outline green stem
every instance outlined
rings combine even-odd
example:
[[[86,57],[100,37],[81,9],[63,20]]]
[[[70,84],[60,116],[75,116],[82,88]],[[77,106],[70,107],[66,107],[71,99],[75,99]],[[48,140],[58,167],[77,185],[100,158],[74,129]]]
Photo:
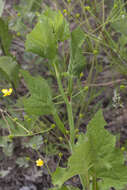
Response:
[[[83,190],[87,190],[86,189],[85,176],[83,175],[79,175],[81,183],[83,187]]]
[[[65,93],[63,87],[61,80],[60,75],[57,68],[56,64],[54,62],[54,67],[56,75],[59,88],[61,94],[64,100],[64,101],[66,104],[68,117],[70,129],[70,137],[71,151],[72,151],[74,143],[75,135],[74,126],[74,122],[72,110],[71,96],[69,101],[68,98]]]
[[[67,105],[67,109],[69,122],[70,130],[70,140],[72,148],[71,146],[72,150],[73,148],[74,143],[75,135],[74,122],[72,110],[72,104],[70,100]]]
[[[63,123],[60,119],[58,113],[57,115],[57,111],[54,111],[54,112],[53,116],[57,126],[64,135],[66,134],[66,130]]]
[[[97,175],[93,176],[92,189],[93,190],[99,190],[97,185],[97,181],[96,176]]]

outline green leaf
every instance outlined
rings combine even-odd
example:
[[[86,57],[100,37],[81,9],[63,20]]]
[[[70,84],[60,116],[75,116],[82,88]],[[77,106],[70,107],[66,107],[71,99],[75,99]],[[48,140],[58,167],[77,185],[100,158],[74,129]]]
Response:
[[[69,33],[69,29],[68,25],[60,11],[56,12],[48,8],[39,18],[39,20],[35,27],[30,34],[27,35],[27,39],[25,44],[26,50],[41,56],[47,58],[52,59],[56,56],[57,50],[57,44],[58,40],[62,41],[68,38]]]
[[[125,18],[120,18],[119,20],[115,21],[114,20],[112,24],[111,22],[111,26],[115,31],[120,33],[124,35],[127,35],[127,19]]]
[[[26,127],[22,128],[20,125],[20,121],[19,123],[18,121],[19,125],[13,121],[8,117],[6,117],[7,122],[8,122],[8,127],[7,124],[4,120],[1,119],[0,122],[2,124],[2,128],[3,127],[8,129],[9,127],[11,134],[9,135],[14,136],[21,136],[19,135],[23,136],[24,135],[25,136],[27,134],[26,129],[27,131]]]
[[[46,20],[42,22],[40,20],[30,34],[27,35],[27,39],[25,44],[26,50],[27,51],[31,52],[43,57],[52,59],[53,58],[54,58],[56,54],[57,46],[56,39],[55,41],[54,35],[51,28],[50,28],[49,24]]]
[[[14,147],[13,143],[7,143],[6,146],[3,147],[3,151],[5,155],[9,157],[10,156],[12,156]]]
[[[24,167],[25,168],[29,167],[29,160],[26,159],[26,157],[20,157],[16,160],[16,164],[20,165],[18,166],[20,167]]]
[[[9,50],[11,45],[12,37],[11,33],[9,32],[8,25],[1,17],[0,20],[0,39],[2,46],[1,44],[2,48],[2,49],[5,55],[10,55]]]
[[[31,9],[32,11],[36,11],[40,9],[42,4],[43,0],[35,0],[37,1],[33,0],[32,6]]]
[[[62,14],[58,9],[58,11],[54,11],[49,8],[47,8],[44,13],[44,14],[41,15],[39,19],[43,22],[45,19],[48,22],[50,27],[51,27],[54,34],[55,39],[58,41],[62,41],[67,40],[70,36],[69,24],[68,23]]]
[[[86,61],[84,56],[83,55],[83,51],[82,46],[85,39],[85,36],[83,30],[79,27],[76,28],[76,29],[72,31],[71,35],[70,48],[71,53],[70,57],[70,61],[68,71],[71,75],[79,75],[82,71],[84,68],[86,64]]]
[[[0,147],[4,147],[7,146],[7,145],[10,140],[8,137],[9,136],[0,136]]]
[[[54,108],[53,105],[51,93],[50,89],[47,83],[43,78],[39,76],[33,77],[26,71],[24,69],[24,71],[22,70],[21,72],[27,85],[31,95],[29,98],[26,98],[23,100],[24,104],[24,108],[26,112],[30,115],[35,115],[40,116],[46,114],[50,114],[52,113]]]
[[[12,59],[12,57],[7,56],[4,56],[0,57],[0,72],[4,78],[15,85],[15,87],[18,85],[19,79],[18,75],[19,71],[19,66],[16,62],[16,61]]]
[[[104,127],[106,123],[104,120],[103,115],[101,110],[96,113],[94,117],[89,123],[87,127],[87,132],[85,135],[81,134],[77,144],[74,147],[73,152],[68,161],[68,167],[66,168],[57,168],[55,173],[54,173],[52,177],[53,181],[54,184],[59,186],[59,187],[68,179],[77,174],[87,176],[85,177],[92,176],[96,176],[97,180],[101,187],[100,189],[104,189],[107,190],[113,187],[117,189],[123,188],[127,183],[127,168],[124,164],[124,157],[122,152],[118,149],[116,149],[115,144],[116,144],[116,140],[115,136],[111,135],[108,131],[104,129]]]
[[[77,144],[75,145],[72,156],[69,158],[68,163],[68,167],[66,168],[57,168],[55,172],[52,177],[53,181],[53,184],[56,185],[61,186],[65,181],[74,176],[80,174],[87,174],[90,167],[92,167],[91,160],[90,161],[91,156],[91,152],[89,148],[90,148],[88,143],[88,139],[86,137],[84,140],[84,135],[81,135],[79,140]]]
[[[1,17],[4,9],[5,1],[1,0],[0,1],[0,17]]]
[[[41,135],[36,135],[38,136],[33,136],[32,139],[31,137],[27,143],[23,142],[25,143],[23,143],[24,147],[29,148],[27,147],[32,147],[30,148],[38,150],[43,143],[43,139]]]

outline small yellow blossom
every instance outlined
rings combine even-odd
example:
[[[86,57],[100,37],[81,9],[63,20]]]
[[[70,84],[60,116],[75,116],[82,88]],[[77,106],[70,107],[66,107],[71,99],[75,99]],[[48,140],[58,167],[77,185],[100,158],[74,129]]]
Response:
[[[84,6],[84,8],[87,12],[88,11],[90,10],[90,6]]]
[[[121,147],[121,151],[125,151],[125,147]]]
[[[2,96],[10,96],[12,93],[13,89],[11,88],[7,89],[3,89],[1,90],[4,95]]]
[[[125,85],[120,85],[120,89],[123,90],[121,89],[125,89]]]
[[[67,3],[71,3],[71,0],[67,0]]]
[[[19,16],[20,18],[21,14],[20,11],[19,13],[18,11],[17,16]]]
[[[79,129],[75,129],[75,133],[79,133]]]
[[[69,134],[69,130],[66,130],[66,134]]]
[[[16,36],[21,36],[21,33],[19,32],[15,33],[18,35]]]
[[[53,124],[52,123],[51,128],[55,128],[56,126],[57,125]]]
[[[67,13],[67,10],[65,9],[64,8],[63,13]]]
[[[66,17],[68,13],[66,9],[64,9],[63,12]]]
[[[63,140],[63,138],[61,137],[59,137],[59,141],[62,142]]]
[[[44,165],[44,161],[43,160],[39,158],[40,159],[36,160],[36,166],[39,166],[40,167]]]
[[[74,16],[77,18],[81,17],[80,16],[80,14],[78,13]]]
[[[79,115],[80,120],[82,117],[83,119],[83,114],[81,112]]]
[[[60,158],[64,155],[60,152],[59,155]]]
[[[93,52],[94,55],[97,55],[98,54],[98,50],[94,49]]]
[[[89,87],[87,86],[85,86],[84,89],[84,91],[88,91]]]
[[[84,75],[82,71],[80,74],[80,78],[82,78]]]

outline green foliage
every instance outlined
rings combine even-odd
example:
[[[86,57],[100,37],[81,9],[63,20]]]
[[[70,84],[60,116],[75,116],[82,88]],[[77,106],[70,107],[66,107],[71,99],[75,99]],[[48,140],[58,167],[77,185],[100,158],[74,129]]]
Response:
[[[76,28],[76,29],[72,31],[71,35],[70,46],[70,62],[68,70],[71,75],[79,75],[83,70],[86,64],[86,61],[84,56],[83,55],[83,51],[82,46],[85,39],[85,34],[81,28],[79,27]]]
[[[0,177],[3,178],[9,174],[11,169],[11,168],[6,169],[8,170],[0,170]]]
[[[3,136],[5,137],[1,136],[0,137],[0,147],[5,147],[8,143],[9,141],[10,143],[10,138],[9,140],[8,136]]]
[[[41,4],[43,0],[35,0],[37,1],[33,0],[30,1],[22,0],[19,2],[21,3],[16,6],[15,7],[17,11],[21,12],[22,16],[27,15],[25,14],[30,14],[32,10],[34,12],[39,10],[41,6]]]
[[[41,56],[47,58],[53,59],[56,55],[58,46],[57,43],[59,40],[62,41],[68,38],[69,34],[69,29],[68,25],[60,11],[58,12],[52,11],[52,10],[48,8],[39,18],[39,20],[35,27],[30,34],[27,35],[27,39],[25,44],[26,48],[26,50],[32,52]]]
[[[127,182],[127,168],[124,164],[124,157],[122,151],[116,148],[116,138],[103,128],[106,124],[103,117],[102,111],[97,112],[95,116],[88,124],[86,134],[78,134],[78,128],[84,119],[81,115],[85,115],[87,120],[87,113],[91,118],[91,114],[100,107],[101,100],[94,105],[92,101],[100,95],[105,87],[101,88],[99,87],[104,84],[99,84],[101,74],[105,75],[103,72],[103,67],[108,69],[110,65],[105,64],[107,61],[118,66],[126,73],[125,67],[127,58],[126,43],[127,41],[126,32],[127,23],[124,2],[123,0],[105,1],[101,4],[99,0],[94,2],[89,1],[84,4],[82,0],[78,4],[80,12],[78,12],[77,5],[70,0],[64,1],[65,5],[64,16],[59,10],[55,11],[48,8],[41,14],[35,11],[40,11],[42,0],[30,0],[32,1],[21,0],[19,4],[15,6],[16,17],[9,17],[9,25],[0,17],[0,39],[2,52],[5,56],[0,57],[0,73],[2,77],[12,84],[16,88],[18,83],[19,67],[15,60],[9,56],[12,37],[9,31],[8,26],[16,32],[20,32],[22,40],[26,38],[25,46],[26,50],[30,52],[29,57],[23,56],[25,62],[39,63],[43,61],[44,75],[54,82],[56,77],[59,89],[55,88],[53,97],[51,91],[46,80],[39,76],[32,76],[26,71],[21,70],[21,74],[29,91],[24,97],[19,99],[20,107],[24,106],[24,110],[18,109],[21,113],[16,115],[12,110],[19,106],[7,98],[2,98],[2,104],[0,125],[3,133],[8,135],[8,137],[0,137],[0,146],[2,150],[7,156],[12,156],[14,145],[11,140],[17,136],[29,136],[25,142],[21,143],[23,147],[33,149],[39,153],[43,140],[42,136],[37,134],[48,132],[44,146],[43,153],[48,157],[59,154],[59,149],[66,150],[70,150],[71,155],[68,160],[67,168],[58,167],[51,177],[55,186],[52,190],[78,190],[78,188],[63,185],[65,181],[74,176],[79,175],[84,189],[91,190],[99,189],[108,190],[113,187],[118,190],[124,187]],[[21,167],[28,167],[30,158],[20,157],[15,162]],[[0,0],[0,16],[2,15],[4,6],[4,1]],[[64,157],[59,156],[58,166]],[[33,29],[33,24],[38,16],[38,21]],[[3,170],[0,174],[3,178],[9,171],[2,174]],[[56,126],[60,129],[62,135],[57,132]],[[29,64],[22,67],[29,70]],[[71,33],[69,29],[69,24],[64,17],[70,22]],[[27,37],[24,34],[31,30]],[[57,8],[56,1],[52,4]],[[38,58],[34,53],[44,58]],[[83,88],[84,82],[84,77],[86,86]],[[69,40],[69,49],[68,44],[65,40]],[[89,64],[86,66],[86,58]],[[37,67],[42,68],[38,63]],[[106,4],[110,1],[110,6]],[[87,73],[85,77],[82,73]],[[10,105],[4,105],[5,102]],[[84,72],[85,66],[87,70]],[[43,165],[46,167],[48,163]],[[79,112],[79,119],[77,114]],[[52,117],[46,115],[51,115]]]
[[[87,180],[88,176],[92,176],[90,177],[96,176],[96,180],[101,179],[99,181],[101,185],[101,189],[108,189],[111,187],[113,187],[117,189],[123,188],[126,184],[127,174],[127,167],[124,166],[124,159],[123,155],[121,151],[115,147],[116,140],[114,136],[110,134],[107,130],[104,129],[105,124],[106,124],[103,118],[102,111],[98,111],[95,116],[89,123],[87,127],[87,132],[85,135],[81,134],[79,139],[73,150],[72,156],[69,158],[68,163],[68,167],[66,168],[57,168],[55,173],[53,175],[53,183],[56,185],[61,186],[65,181],[73,176],[78,174],[80,175],[84,175]]]
[[[123,14],[125,18],[122,18],[122,14],[120,18],[120,19],[112,23],[111,25],[115,30],[115,31],[125,35],[127,35],[127,29],[126,31],[127,25],[126,13],[124,14]]]
[[[4,149],[2,149],[5,155],[9,157],[13,155],[13,151],[14,147],[13,143],[8,143],[2,148]]]
[[[43,144],[43,139],[41,135],[39,135],[31,137],[27,143],[25,141],[23,144],[24,147],[28,148],[29,147],[36,150],[39,150],[41,145]]]
[[[23,136],[24,134],[24,137],[27,133],[26,134],[27,129],[24,127],[22,128],[20,123],[15,122],[11,119],[9,117],[5,117],[5,119],[1,119],[0,122],[1,125],[3,129],[8,129],[10,133],[11,136],[20,136],[18,135]],[[7,123],[6,122],[8,122],[8,126]]]
[[[0,16],[1,18],[4,8],[5,1],[1,0],[0,1]]]
[[[0,59],[0,72],[3,78],[7,80],[15,85],[15,87],[17,87],[19,80],[18,74],[19,72],[19,66],[13,58],[8,56],[1,56]]]
[[[25,157],[20,157],[16,160],[16,164],[20,165],[18,166],[20,167],[24,167],[25,168],[29,167],[29,160]]]
[[[10,55],[9,50],[11,45],[12,37],[11,33],[9,31],[8,27],[8,23],[6,23],[1,17],[0,20],[0,37],[1,47],[4,54],[5,55]]]
[[[10,156],[12,156],[13,151],[13,147],[14,147],[12,142],[11,141],[8,137],[9,136],[0,136],[0,147],[2,147],[3,152],[5,155],[9,157]]]
[[[48,8],[44,11],[44,15],[43,13],[39,18],[40,22],[47,21],[47,24],[48,22],[50,29],[51,27],[53,34],[54,32],[54,38],[58,41],[62,41],[67,40],[70,36],[69,25],[60,11],[54,11],[49,8]]]
[[[28,88],[30,92],[31,96],[27,98],[24,98],[23,102],[24,104],[24,108],[26,112],[30,115],[35,115],[40,116],[46,114],[51,114],[53,111],[53,105],[51,91],[46,81],[46,80],[39,76],[33,77],[26,71],[24,71],[22,70],[21,72],[23,76]]]

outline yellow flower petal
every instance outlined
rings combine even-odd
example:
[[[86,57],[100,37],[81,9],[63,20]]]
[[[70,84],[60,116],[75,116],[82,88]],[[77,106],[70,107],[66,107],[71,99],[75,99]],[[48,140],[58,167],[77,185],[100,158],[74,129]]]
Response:
[[[2,96],[8,96],[12,94],[13,90],[14,89],[10,88],[8,89],[3,89],[1,90],[4,95]]]
[[[40,167],[44,165],[44,161],[43,160],[39,158],[40,159],[36,160],[36,166],[39,166]]]

